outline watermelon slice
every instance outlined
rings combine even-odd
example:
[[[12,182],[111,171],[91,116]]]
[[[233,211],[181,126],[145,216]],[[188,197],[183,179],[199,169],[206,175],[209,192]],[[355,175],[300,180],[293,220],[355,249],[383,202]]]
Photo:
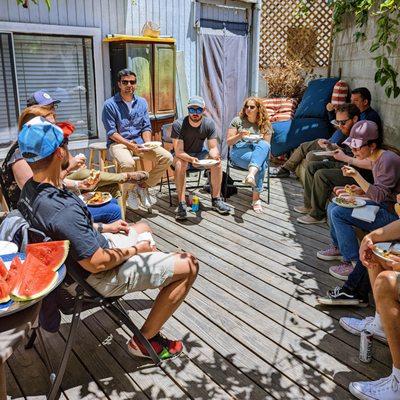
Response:
[[[33,255],[44,264],[52,268],[53,271],[57,271],[64,262],[68,254],[70,241],[66,240],[64,241],[57,241],[29,244],[27,245],[26,250],[27,255]]]
[[[29,252],[23,264],[21,278],[10,292],[13,297],[20,301],[25,301],[32,300],[45,295],[53,288],[57,281],[57,272],[53,271],[53,264],[45,264]]]
[[[18,283],[21,279],[23,272],[23,264],[18,256],[16,256],[12,261],[7,275],[5,280],[7,281],[9,293],[16,287]]]
[[[8,273],[8,270],[5,265],[2,259],[0,257],[0,278],[1,278],[5,279]]]
[[[0,276],[0,304],[8,302],[10,300],[9,293],[8,285],[6,281],[2,278]]]

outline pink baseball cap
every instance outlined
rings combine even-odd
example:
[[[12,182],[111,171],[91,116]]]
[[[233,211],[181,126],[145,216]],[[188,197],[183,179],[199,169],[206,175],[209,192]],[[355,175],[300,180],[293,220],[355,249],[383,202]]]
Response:
[[[379,135],[378,128],[377,124],[375,122],[366,120],[362,120],[354,124],[350,132],[349,137],[342,143],[347,145],[352,148],[359,148],[365,145],[372,140],[378,139]]]

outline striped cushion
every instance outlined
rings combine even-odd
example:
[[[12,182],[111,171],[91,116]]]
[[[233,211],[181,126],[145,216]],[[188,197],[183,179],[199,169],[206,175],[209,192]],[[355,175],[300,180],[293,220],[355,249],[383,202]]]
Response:
[[[331,101],[332,105],[337,106],[345,103],[348,95],[349,88],[347,83],[341,80],[339,80],[335,85],[333,90],[332,95]]]
[[[296,99],[288,98],[264,98],[262,102],[266,108],[271,122],[280,121],[285,121],[291,119],[293,119],[294,115],[298,102]]]

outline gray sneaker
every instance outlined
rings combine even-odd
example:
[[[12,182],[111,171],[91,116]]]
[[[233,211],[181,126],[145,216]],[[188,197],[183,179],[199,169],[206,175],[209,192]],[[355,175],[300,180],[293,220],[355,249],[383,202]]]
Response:
[[[212,209],[223,215],[229,214],[231,209],[231,207],[227,204],[219,197],[217,198],[213,198],[212,201]]]
[[[177,207],[175,218],[177,220],[186,220],[187,218],[187,207],[186,202],[179,202],[178,209]]]
[[[286,178],[290,177],[290,171],[285,168],[281,167],[279,168],[275,168],[274,170],[270,171],[270,177],[273,178]]]

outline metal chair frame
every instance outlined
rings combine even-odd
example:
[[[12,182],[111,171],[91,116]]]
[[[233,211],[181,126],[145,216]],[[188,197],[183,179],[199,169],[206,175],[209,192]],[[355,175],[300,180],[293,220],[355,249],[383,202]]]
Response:
[[[202,172],[207,170],[203,168],[194,168],[192,167],[186,171],[187,175],[194,173],[198,173],[197,184],[193,185],[186,186],[186,190],[193,190],[203,187],[200,184]],[[162,144],[164,148],[165,143],[172,144],[171,134],[172,123],[162,125],[161,129],[162,135]],[[176,186],[171,188],[171,183],[168,168],[166,172],[167,183],[169,196],[169,202],[171,208],[172,206],[172,191],[176,191]],[[161,192],[163,184],[163,179],[161,179],[159,192]]]
[[[249,186],[242,183],[241,179],[235,179],[231,178],[234,183],[232,184],[228,184],[228,181],[230,169],[233,169],[243,171],[247,171],[247,169],[242,168],[236,165],[231,161],[230,154],[231,150],[229,146],[228,149],[227,160],[225,173],[226,173],[225,177],[224,194],[223,192],[224,200],[226,202],[228,189],[230,187],[244,188],[248,188]],[[266,174],[266,184],[262,188],[267,191],[267,204],[270,204],[270,167],[268,163]]]

